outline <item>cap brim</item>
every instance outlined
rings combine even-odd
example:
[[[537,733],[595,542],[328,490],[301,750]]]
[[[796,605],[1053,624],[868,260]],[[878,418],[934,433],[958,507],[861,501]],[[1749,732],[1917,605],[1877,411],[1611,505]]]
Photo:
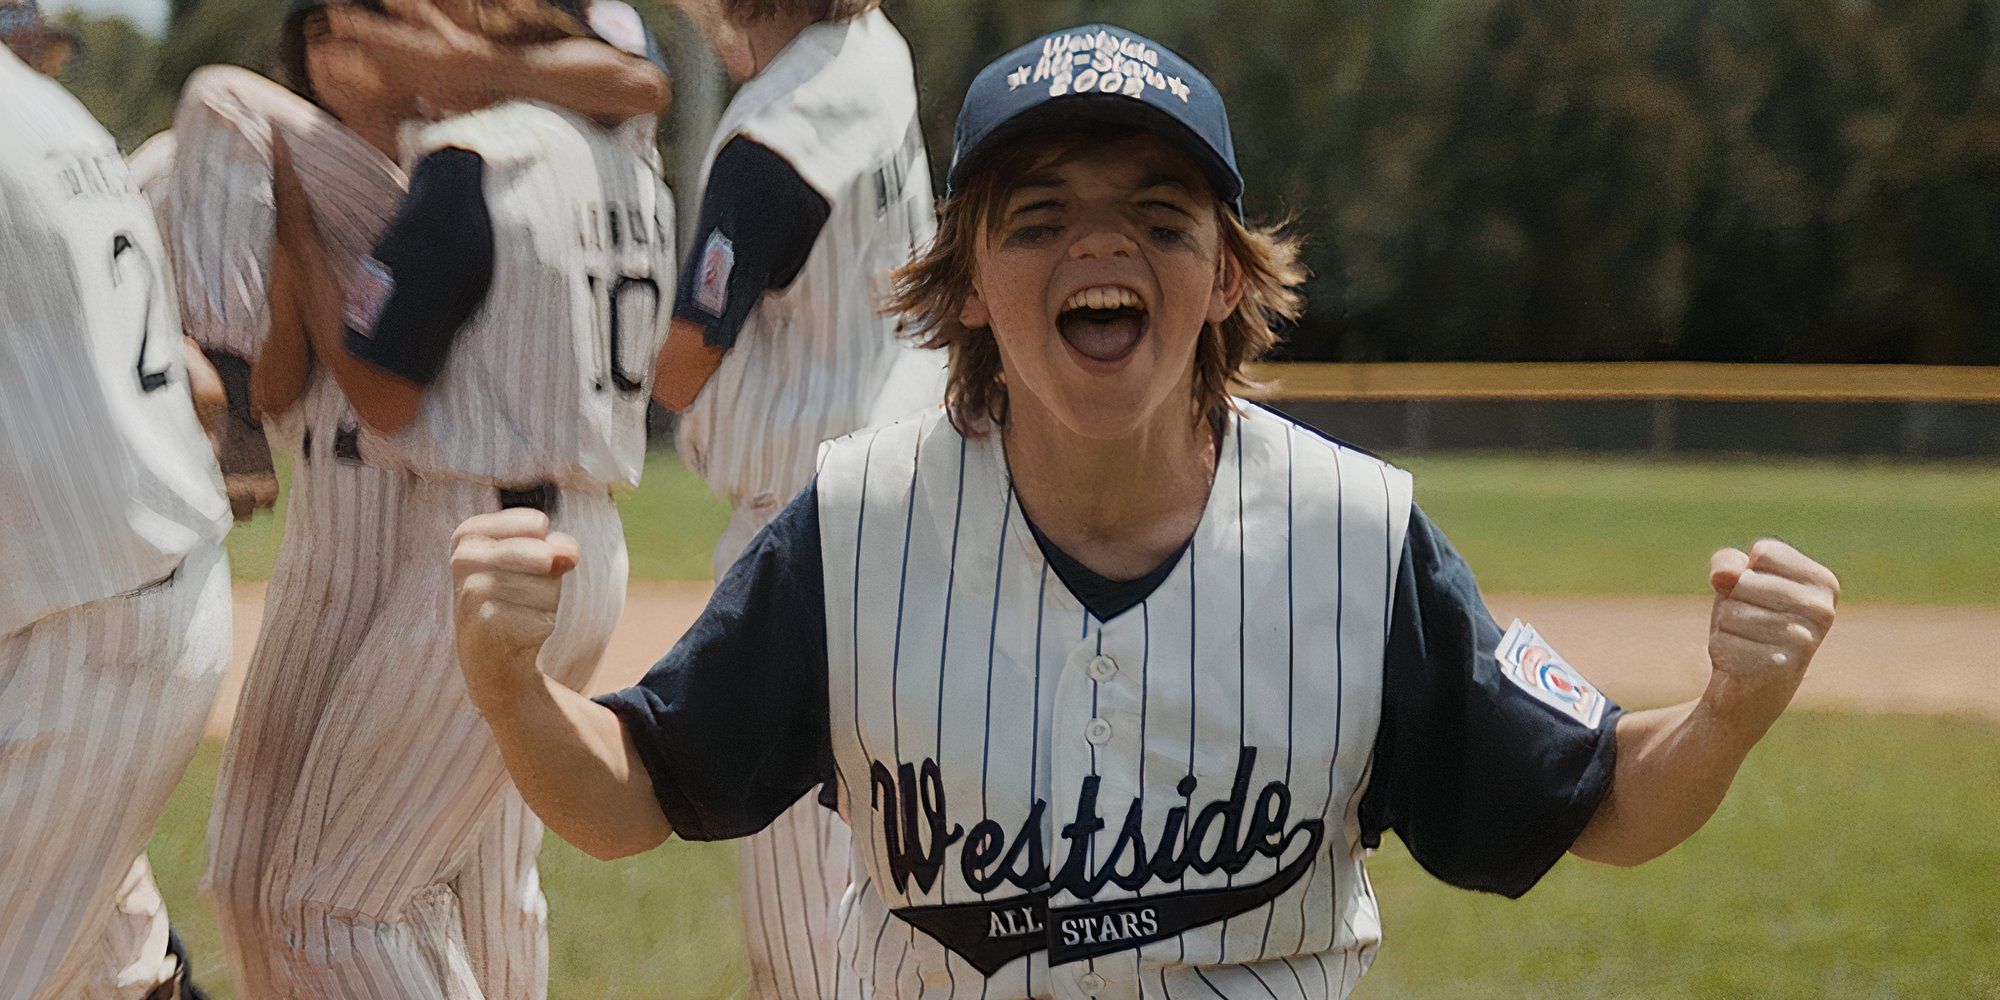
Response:
[[[962,154],[947,176],[948,187],[955,192],[990,160],[994,152],[1007,146],[1026,133],[1048,126],[1074,125],[1084,127],[1099,125],[1142,129],[1152,133],[1189,156],[1204,173],[1218,197],[1241,215],[1241,180],[1216,151],[1189,126],[1150,104],[1118,94],[1071,94],[1049,99],[1026,109],[988,132],[973,149]]]

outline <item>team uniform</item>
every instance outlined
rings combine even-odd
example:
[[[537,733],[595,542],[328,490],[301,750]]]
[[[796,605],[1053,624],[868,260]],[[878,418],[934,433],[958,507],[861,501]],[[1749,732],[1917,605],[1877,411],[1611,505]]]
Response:
[[[400,513],[398,562],[365,637],[340,671],[275,837],[289,856],[275,893],[290,995],[388,998],[542,996],[546,988],[545,908],[534,867],[542,830],[510,785],[488,730],[466,697],[454,655],[449,548],[454,528],[471,514],[534,505],[577,539],[588,566],[567,579],[555,634],[540,658],[548,674],[580,689],[591,675],[623,604],[626,566],[622,530],[610,491],[635,485],[642,467],[651,361],[663,340],[674,272],[671,197],[643,160],[615,137],[565,110],[514,102],[422,128],[410,140],[410,192],[391,227],[348,285],[348,350],[427,389],[415,421],[392,436],[363,431],[355,443],[362,461],[412,475]]]
[[[1343,997],[1371,962],[1382,932],[1363,857],[1392,828],[1430,872],[1456,885],[1518,896],[1568,849],[1609,784],[1617,710],[1526,629],[1504,636],[1482,605],[1469,570],[1413,502],[1407,473],[1243,402],[1218,425],[1215,481],[1199,526],[1185,548],[1138,581],[1104,580],[1046,539],[1016,503],[998,433],[967,438],[939,412],[830,443],[815,483],[772,524],[719,587],[701,622],[636,687],[599,699],[620,714],[675,831],[691,840],[745,836],[813,787],[854,824],[854,881],[839,911],[841,956],[877,997]]]
[[[142,995],[172,977],[165,914],[141,853],[197,743],[226,664],[230,634],[229,572],[220,543],[230,520],[219,471],[189,399],[179,320],[160,239],[147,204],[134,188],[112,139],[67,92],[0,47],[0,269],[9,277],[0,308],[0,568],[9,582],[0,589],[0,998],[127,998]]]
[[[707,343],[727,349],[718,369],[677,426],[680,453],[732,507],[732,518],[714,552],[718,580],[754,535],[810,480],[816,446],[831,437],[941,402],[944,380],[940,357],[899,342],[896,321],[878,314],[887,275],[933,232],[932,193],[917,113],[913,66],[907,45],[883,14],[875,10],[851,21],[808,26],[767,68],[743,85],[725,112],[705,161],[702,204],[674,315],[702,327]],[[846,886],[847,831],[831,814],[806,802],[740,847],[744,917],[754,991],[764,997],[854,996],[858,986],[832,979],[837,968],[829,916]]]
[[[297,405],[264,426],[274,447],[291,455],[289,502],[283,538],[264,597],[264,617],[222,761],[207,831],[209,867],[203,881],[238,988],[247,996],[281,995],[271,958],[281,950],[270,894],[289,859],[276,829],[292,799],[310,741],[330,700],[339,671],[353,656],[387,593],[387,581],[400,556],[397,528],[410,477],[361,462],[357,417],[325,368],[315,368]],[[272,81],[233,67],[208,67],[194,73],[184,87],[173,131],[148,141],[134,155],[167,236],[189,334],[209,352],[254,361],[269,329],[271,307],[266,295],[275,218],[271,191],[273,138],[284,138],[332,259],[350,264],[366,256],[393,216],[407,184],[401,167],[318,108]]]

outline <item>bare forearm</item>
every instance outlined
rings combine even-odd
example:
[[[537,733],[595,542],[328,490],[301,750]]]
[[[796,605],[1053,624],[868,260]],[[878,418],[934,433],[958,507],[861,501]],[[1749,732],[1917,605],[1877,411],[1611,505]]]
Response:
[[[518,691],[502,695],[489,691],[474,698],[492,731],[512,778],[527,803],[546,824],[564,840],[602,861],[647,851],[663,842],[672,832],[659,807],[648,776],[629,743],[615,713],[538,673]]]
[[[1627,714],[1617,725],[1617,759],[1611,787],[1592,820],[1572,848],[1573,853],[1593,861],[1622,866],[1637,865],[1665,853],[1700,829],[1719,807],[1746,756],[1787,705],[1794,687],[1782,685],[1770,690],[1730,692],[1731,678],[1717,675],[1701,699],[1676,706]]]
[[[260,420],[277,416],[288,410],[303,393],[312,362],[312,354],[304,327],[300,321],[288,267],[282,263],[275,267],[269,295],[271,319],[268,333],[253,365],[250,385],[252,411]]]
[[[579,38],[520,48],[495,48],[483,73],[486,102],[517,98],[535,100],[561,107],[603,123],[614,124],[643,115],[661,114],[671,102],[671,88],[665,74],[652,64],[593,40]]]

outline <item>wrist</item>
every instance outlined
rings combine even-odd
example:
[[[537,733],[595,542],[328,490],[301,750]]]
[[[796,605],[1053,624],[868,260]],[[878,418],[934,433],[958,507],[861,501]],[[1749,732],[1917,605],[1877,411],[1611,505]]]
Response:
[[[1713,669],[1709,681],[1695,709],[1714,729],[1747,746],[1756,742],[1785,710],[1803,678],[1801,674],[1786,673],[1750,678],[1722,669]]]
[[[496,728],[515,722],[530,710],[538,699],[546,700],[548,696],[544,677],[536,661],[536,653],[530,650],[488,654],[488,662],[475,673],[468,670],[468,694],[476,709]]]

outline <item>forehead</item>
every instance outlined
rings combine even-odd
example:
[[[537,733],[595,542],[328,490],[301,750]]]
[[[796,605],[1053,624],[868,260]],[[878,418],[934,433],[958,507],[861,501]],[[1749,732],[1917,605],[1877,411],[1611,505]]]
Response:
[[[1037,191],[1056,189],[1079,193],[1094,190],[1116,195],[1161,186],[1182,188],[1189,196],[1212,197],[1211,187],[1194,159],[1152,133],[1137,132],[1097,141],[1082,135],[1056,140],[1046,140],[1025,151],[1023,169],[1001,189],[1002,202]]]

